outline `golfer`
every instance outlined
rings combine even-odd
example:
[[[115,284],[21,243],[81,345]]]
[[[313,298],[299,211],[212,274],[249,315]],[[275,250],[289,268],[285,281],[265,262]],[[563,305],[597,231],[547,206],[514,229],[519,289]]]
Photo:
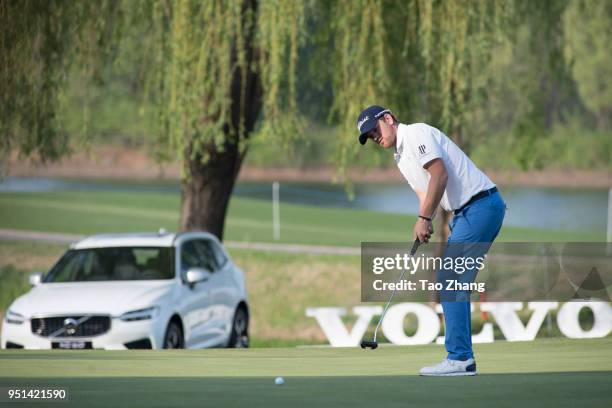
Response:
[[[483,256],[500,231],[505,213],[505,205],[494,183],[481,171],[474,164],[463,151],[438,129],[423,123],[417,123],[408,125],[399,123],[391,111],[380,106],[370,106],[361,112],[358,118],[359,141],[362,146],[370,139],[381,147],[395,150],[395,160],[400,171],[418,197],[420,202],[418,218],[413,230],[413,239],[417,238],[423,243],[428,242],[434,232],[432,222],[438,205],[455,214],[450,224],[451,230],[444,257],[471,256]],[[445,323],[445,345],[448,357],[438,364],[422,368],[419,374],[431,376],[447,376],[476,375],[476,368],[471,339],[470,291],[444,291],[440,293]],[[439,270],[437,280],[442,281],[459,275],[452,270]],[[461,275],[461,281],[475,278],[477,270],[473,270]]]

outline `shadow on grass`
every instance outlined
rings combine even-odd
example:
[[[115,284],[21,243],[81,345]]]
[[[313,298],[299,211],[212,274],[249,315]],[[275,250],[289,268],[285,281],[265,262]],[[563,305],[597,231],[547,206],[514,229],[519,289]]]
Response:
[[[414,376],[336,377],[287,377],[285,385],[275,386],[272,377],[141,377],[51,378],[0,378],[0,387],[68,387],[70,395],[70,402],[52,404],[44,402],[13,404],[18,407],[51,405],[77,407],[225,407],[281,407],[302,406],[325,407],[442,407],[540,407],[608,406],[612,398],[612,371],[595,372],[576,372],[509,374],[483,374],[473,377],[429,378]]]

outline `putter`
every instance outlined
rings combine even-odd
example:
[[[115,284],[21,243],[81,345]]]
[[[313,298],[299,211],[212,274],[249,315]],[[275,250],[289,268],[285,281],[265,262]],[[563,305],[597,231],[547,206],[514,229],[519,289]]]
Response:
[[[378,347],[377,338],[377,333],[380,326],[384,318],[392,300],[395,293],[395,287],[385,307],[377,325],[375,329],[373,339],[372,341],[362,340],[360,345],[362,349],[369,348],[373,350]],[[414,242],[410,253],[410,257],[414,256],[420,244],[418,237]],[[403,269],[397,281],[397,282],[401,282],[405,272],[405,269]]]

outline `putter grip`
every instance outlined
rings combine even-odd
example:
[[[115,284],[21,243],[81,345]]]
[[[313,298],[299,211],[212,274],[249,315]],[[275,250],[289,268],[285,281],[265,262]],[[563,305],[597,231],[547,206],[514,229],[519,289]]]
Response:
[[[410,254],[412,256],[414,256],[420,244],[420,242],[418,238],[416,238],[413,244]]]

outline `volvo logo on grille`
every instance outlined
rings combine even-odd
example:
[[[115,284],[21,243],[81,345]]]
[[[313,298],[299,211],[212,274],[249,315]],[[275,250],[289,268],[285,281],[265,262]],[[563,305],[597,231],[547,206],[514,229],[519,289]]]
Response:
[[[64,325],[65,332],[69,335],[74,335],[76,332],[78,326],[78,322],[75,319],[71,318],[66,318],[63,323]]]
[[[107,316],[98,316],[92,315],[74,316],[54,316],[33,318],[31,324],[32,328],[32,332],[38,335],[51,338],[59,337],[86,336],[94,336],[102,334],[108,331],[110,327],[110,318]]]

